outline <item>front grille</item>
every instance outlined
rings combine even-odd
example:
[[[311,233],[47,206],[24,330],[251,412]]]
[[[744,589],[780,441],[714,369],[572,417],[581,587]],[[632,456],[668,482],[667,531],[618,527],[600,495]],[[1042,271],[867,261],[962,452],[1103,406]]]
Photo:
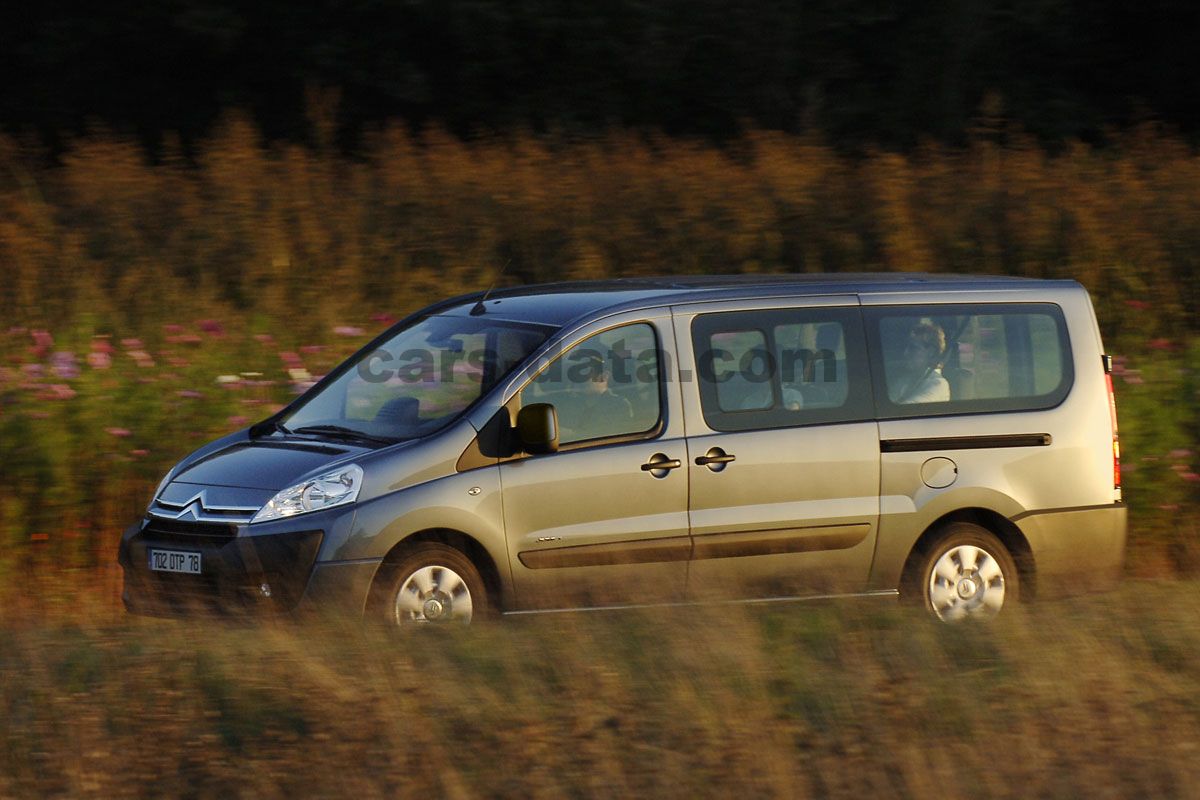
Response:
[[[151,517],[142,532],[145,537],[160,541],[175,541],[201,543],[216,543],[230,540],[237,536],[237,526],[232,524],[171,520]]]

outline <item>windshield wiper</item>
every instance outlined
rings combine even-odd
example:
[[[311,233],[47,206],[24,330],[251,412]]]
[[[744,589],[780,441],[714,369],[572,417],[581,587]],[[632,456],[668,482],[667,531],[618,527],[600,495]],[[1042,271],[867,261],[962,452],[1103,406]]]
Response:
[[[325,424],[301,427],[293,429],[289,433],[298,434],[310,434],[321,435],[344,440],[355,440],[375,443],[383,445],[395,444],[399,440],[391,438],[376,436],[344,426]]]
[[[258,438],[278,432],[286,435],[292,432],[280,422],[268,420],[254,425],[249,428],[249,434],[250,438]]]

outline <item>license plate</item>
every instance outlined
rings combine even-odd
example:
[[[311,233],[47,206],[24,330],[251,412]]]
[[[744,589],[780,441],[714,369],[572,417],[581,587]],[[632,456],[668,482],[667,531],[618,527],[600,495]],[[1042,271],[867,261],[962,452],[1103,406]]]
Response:
[[[149,568],[153,571],[157,571],[190,574],[202,574],[202,559],[200,553],[165,550],[149,549]]]

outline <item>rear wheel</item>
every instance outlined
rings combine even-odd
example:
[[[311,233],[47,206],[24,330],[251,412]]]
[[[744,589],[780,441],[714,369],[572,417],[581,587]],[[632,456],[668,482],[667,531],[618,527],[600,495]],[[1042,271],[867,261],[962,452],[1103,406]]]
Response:
[[[939,619],[947,622],[967,619],[985,619],[997,615],[1004,607],[1013,605],[1019,600],[1020,584],[1016,563],[1001,541],[990,531],[972,523],[956,522],[950,524],[922,551],[907,582],[906,593],[910,598],[921,597],[925,608]]]
[[[485,583],[473,563],[460,551],[438,543],[419,544],[391,568],[380,606],[384,617],[389,624],[403,626],[414,624],[468,624],[487,616],[490,609]]]

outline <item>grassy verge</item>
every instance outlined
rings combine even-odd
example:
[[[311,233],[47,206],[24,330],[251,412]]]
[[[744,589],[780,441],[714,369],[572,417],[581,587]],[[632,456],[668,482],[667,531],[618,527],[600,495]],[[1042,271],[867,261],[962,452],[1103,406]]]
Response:
[[[7,796],[405,796],[928,797],[1189,796],[1200,777],[1200,627],[1200,584],[1130,582],[1114,594],[1034,606],[981,626],[943,627],[903,607],[854,605],[718,609],[523,618],[465,631],[426,630],[392,636],[354,624],[255,625],[127,620],[110,625],[30,625],[11,619],[0,628],[0,794]]]

